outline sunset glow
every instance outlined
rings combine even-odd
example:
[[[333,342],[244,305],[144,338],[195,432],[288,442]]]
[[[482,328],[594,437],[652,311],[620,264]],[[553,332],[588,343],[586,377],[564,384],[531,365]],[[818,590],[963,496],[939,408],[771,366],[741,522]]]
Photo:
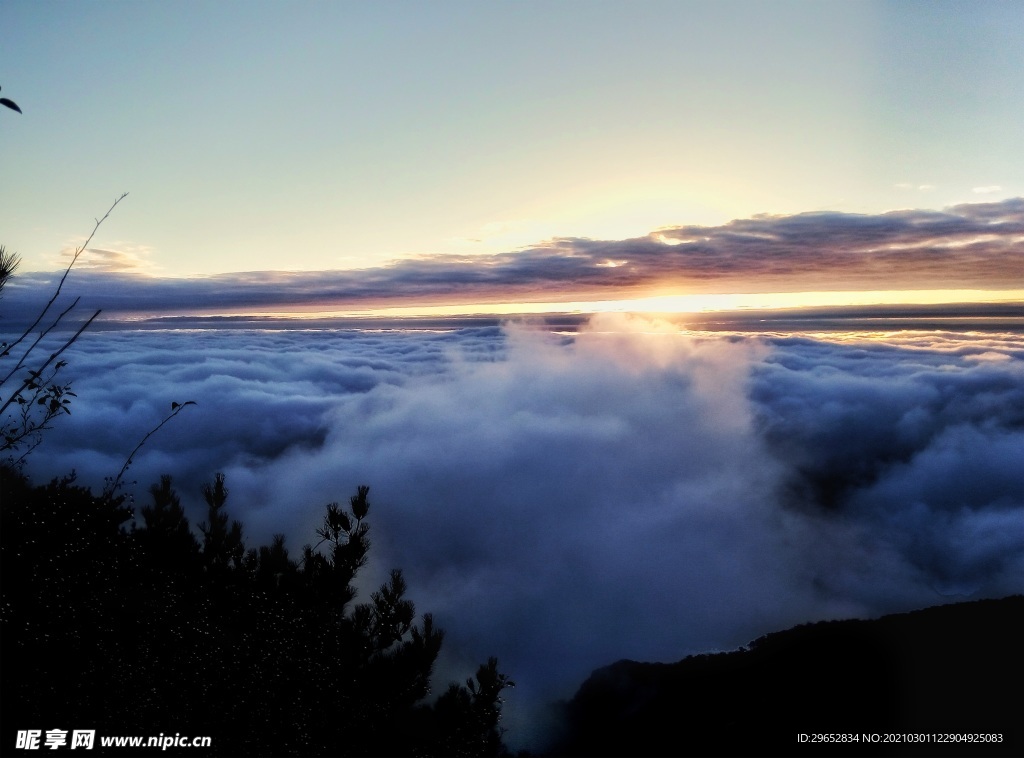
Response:
[[[303,312],[287,311],[269,311],[256,314],[271,317],[285,317],[292,316],[314,318],[356,316],[397,317],[475,315],[511,315],[557,313],[579,314],[624,312],[643,313],[705,313],[751,309],[765,310],[792,309],[827,306],[834,307],[869,305],[930,305],[984,303],[1024,303],[1024,289],[996,291],[975,290],[876,291],[868,292],[811,292],[703,295],[661,295],[617,300],[549,302],[464,303],[448,305],[396,306],[346,310],[323,308]]]

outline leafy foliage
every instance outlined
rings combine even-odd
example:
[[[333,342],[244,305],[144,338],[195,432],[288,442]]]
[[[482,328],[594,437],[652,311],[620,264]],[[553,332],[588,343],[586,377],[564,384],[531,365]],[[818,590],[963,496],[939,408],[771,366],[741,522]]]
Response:
[[[44,374],[37,370],[29,370],[21,386],[4,403],[3,410],[11,408],[12,412],[0,420],[0,450],[15,450],[27,443],[28,449],[20,456],[19,461],[40,443],[42,432],[51,429],[53,420],[65,413],[70,414],[70,398],[76,397],[69,384],[55,381],[58,372],[67,365],[65,361],[59,361]]]
[[[13,101],[5,97],[0,97],[0,104],[1,104],[19,113],[22,113],[20,107]]]
[[[242,525],[227,514],[228,489],[221,474],[203,489],[208,517],[194,534],[168,475],[150,488],[151,504],[141,508],[141,525],[120,497],[96,496],[67,478],[34,488],[14,468],[1,468],[0,567],[3,576],[0,636],[4,661],[31,661],[33,666],[4,672],[2,705],[7,728],[50,728],[55,724],[87,724],[101,734],[212,734],[216,754],[265,755],[494,755],[503,752],[498,725],[502,691],[513,684],[490,659],[465,686],[453,684],[434,704],[426,704],[432,671],[444,637],[428,613],[417,620],[402,572],[397,571],[363,603],[356,604],[354,582],[368,555],[368,488],[360,487],[345,510],[337,502],[327,505],[318,546],[306,546],[296,562],[279,534],[269,544],[246,550]]]

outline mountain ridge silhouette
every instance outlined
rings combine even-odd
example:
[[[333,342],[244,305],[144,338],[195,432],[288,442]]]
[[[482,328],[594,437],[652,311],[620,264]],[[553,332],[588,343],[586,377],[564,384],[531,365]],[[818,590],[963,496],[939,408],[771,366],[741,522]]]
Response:
[[[1020,688],[1024,672],[1024,595],[949,604],[867,620],[856,619],[815,622],[764,635],[737,651],[690,656],[674,663],[650,663],[622,660],[594,671],[569,701],[561,705],[564,731],[547,752],[552,755],[984,755],[1024,755],[1024,734]],[[821,734],[856,736],[857,742],[820,742],[812,737]],[[932,735],[912,738],[914,742],[886,742],[886,735]],[[978,742],[980,733],[1001,735],[1001,741]],[[865,741],[862,735],[881,735],[878,742]]]

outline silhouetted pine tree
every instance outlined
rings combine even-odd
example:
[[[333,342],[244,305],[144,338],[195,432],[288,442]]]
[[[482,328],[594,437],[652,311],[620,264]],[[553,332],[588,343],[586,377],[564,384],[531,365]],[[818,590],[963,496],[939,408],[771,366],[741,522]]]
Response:
[[[98,499],[74,482],[73,475],[35,488],[10,467],[0,466],[0,656],[4,667],[0,680],[5,752],[14,746],[12,729],[42,728],[45,723],[68,723],[73,714],[102,727],[108,698],[129,698],[132,693],[119,689],[120,670],[115,663],[124,659],[124,651],[135,646],[135,631],[130,625],[137,595],[138,566],[136,554],[122,527],[132,514],[119,500]]]
[[[95,728],[99,734],[182,734],[214,736],[213,755],[494,755],[503,751],[499,733],[500,692],[511,684],[492,658],[465,687],[454,685],[433,705],[427,705],[432,670],[444,637],[428,613],[418,622],[403,576],[397,569],[366,603],[355,604],[354,581],[368,553],[368,488],[360,487],[345,511],[336,502],[327,506],[318,546],[305,546],[300,562],[292,559],[280,534],[267,545],[245,551],[242,525],[227,515],[228,490],[221,474],[202,490],[209,511],[196,540],[169,476],[150,488],[152,503],[141,508],[142,524],[125,528],[133,513],[120,498],[96,497],[69,478],[34,488],[15,469],[0,469],[2,566],[2,659],[31,662],[18,670],[6,665],[3,679],[4,745],[12,746],[16,729]]]

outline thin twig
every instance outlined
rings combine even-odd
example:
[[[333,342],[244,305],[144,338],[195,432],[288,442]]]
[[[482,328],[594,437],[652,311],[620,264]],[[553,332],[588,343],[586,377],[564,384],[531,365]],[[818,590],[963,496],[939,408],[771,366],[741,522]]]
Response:
[[[12,350],[29,334],[37,327],[56,300],[60,293],[64,283],[72,268],[80,255],[86,248],[101,225],[109,216],[114,209],[129,193],[126,192],[116,199],[103,217],[95,220],[95,226],[84,243],[73,254],[72,259],[60,280],[54,293],[31,326],[11,345],[7,347],[8,352]]]
[[[104,489],[104,496],[111,498],[121,485],[121,480],[124,475],[132,463],[134,457],[147,441],[154,434],[187,406],[192,405],[196,405],[196,401],[187,401],[180,404],[176,403],[172,403],[172,412],[166,417],[142,439],[130,454],[116,477],[108,488]]]
[[[35,350],[38,345],[61,321],[80,301],[80,297],[78,297],[45,329],[41,331],[39,335],[33,343],[25,352],[8,374],[0,382],[1,387],[18,371],[23,367],[29,355]]]

